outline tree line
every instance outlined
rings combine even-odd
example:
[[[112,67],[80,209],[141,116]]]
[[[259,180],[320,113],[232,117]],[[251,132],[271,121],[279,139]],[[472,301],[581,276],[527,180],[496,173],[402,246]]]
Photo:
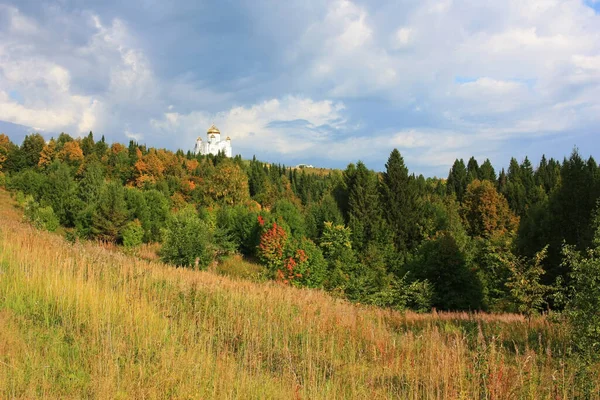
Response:
[[[323,289],[355,302],[396,308],[530,312],[544,309],[569,307],[563,299],[586,282],[578,273],[598,248],[598,199],[600,195],[600,168],[592,157],[584,160],[576,149],[562,161],[542,157],[535,168],[529,159],[511,159],[507,170],[496,171],[489,159],[479,165],[476,159],[455,160],[447,179],[427,178],[409,172],[399,151],[393,149],[382,172],[371,171],[361,160],[342,170],[299,169],[238,157],[204,156],[153,148],[132,141],[127,145],[97,140],[91,134],[76,139],[64,133],[47,143],[40,134],[29,134],[19,146],[0,134],[0,183],[17,194],[30,221],[40,228],[63,231],[67,237],[107,241],[127,246],[160,242],[162,260],[183,267],[201,268],[237,253],[264,266],[264,275],[285,284]]]

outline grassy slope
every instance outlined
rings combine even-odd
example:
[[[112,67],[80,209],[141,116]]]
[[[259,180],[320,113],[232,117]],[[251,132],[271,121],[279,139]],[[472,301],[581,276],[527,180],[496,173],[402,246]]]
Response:
[[[541,318],[533,320],[531,330],[519,315],[500,316],[457,314],[416,315],[353,305],[316,291],[294,289],[270,283],[254,283],[222,277],[212,273],[178,269],[126,255],[88,243],[70,245],[59,236],[37,231],[23,223],[6,192],[0,190],[0,398],[279,398],[283,399],[388,398],[567,398],[575,396],[575,368],[568,363],[562,363],[557,353],[564,351],[564,332]]]

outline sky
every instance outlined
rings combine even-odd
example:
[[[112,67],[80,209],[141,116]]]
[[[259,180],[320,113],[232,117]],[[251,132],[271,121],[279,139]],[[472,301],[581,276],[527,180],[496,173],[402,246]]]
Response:
[[[192,0],[55,0],[0,1],[0,131],[20,141],[27,132],[39,132],[47,139],[64,131],[76,137],[93,131],[96,138],[103,134],[108,141],[128,142],[131,138],[152,147],[192,150],[197,136],[204,137],[212,122],[231,140],[234,154],[290,165],[306,163],[322,167],[344,168],[348,163],[363,160],[371,169],[382,170],[392,148],[398,148],[411,172],[444,177],[455,159],[475,156],[481,163],[488,157],[497,168],[508,165],[510,158],[539,160],[542,154],[561,159],[577,147],[584,156],[600,155],[600,0],[354,0],[237,0],[204,1]]]

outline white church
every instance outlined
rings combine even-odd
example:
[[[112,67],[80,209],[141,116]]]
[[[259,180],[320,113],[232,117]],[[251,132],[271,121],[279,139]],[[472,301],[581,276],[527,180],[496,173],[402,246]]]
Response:
[[[220,151],[227,157],[232,157],[232,153],[231,140],[228,136],[225,140],[221,140],[221,133],[217,127],[213,124],[207,131],[207,140],[203,141],[201,137],[197,138],[194,150],[195,155],[196,154],[206,155],[210,154],[217,155]]]

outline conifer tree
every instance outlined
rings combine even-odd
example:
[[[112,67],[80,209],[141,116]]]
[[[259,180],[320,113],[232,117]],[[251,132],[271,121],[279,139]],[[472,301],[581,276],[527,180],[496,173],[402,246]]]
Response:
[[[354,247],[361,250],[366,248],[369,242],[377,241],[381,237],[383,228],[382,209],[379,202],[379,196],[377,188],[377,178],[375,174],[367,169],[364,163],[359,161],[356,166],[356,170],[352,171],[349,167],[347,176],[348,196],[348,225],[353,233],[353,243]]]
[[[507,176],[503,167],[498,177],[497,185],[498,191],[498,192],[502,194],[506,197],[507,177]]]
[[[474,157],[471,157],[468,162],[467,167],[467,184],[471,183],[474,180],[479,178],[480,171],[480,168],[477,161]]]
[[[461,158],[460,160],[456,159],[449,173],[447,181],[447,194],[455,194],[459,202],[461,202],[467,185],[467,171],[464,162]]]
[[[380,187],[382,202],[382,206],[385,211],[385,217],[394,237],[394,242],[395,246],[398,251],[404,251],[413,249],[422,239],[422,210],[420,205],[418,188],[414,176],[409,176],[408,170],[400,153],[396,148],[391,153],[386,164],[386,169],[382,176],[382,181]]]
[[[78,192],[79,197],[84,203],[89,204],[93,203],[97,201],[104,182],[104,173],[101,164],[96,161],[90,163],[86,163],[82,175],[82,177],[79,183]]]
[[[497,179],[495,171],[489,159],[486,159],[479,169],[479,174],[478,176],[479,180],[487,180],[495,183]]]
[[[98,199],[97,206],[92,218],[93,223],[92,230],[92,234],[99,239],[114,242],[118,240],[122,229],[127,221],[127,217],[128,213],[124,196],[124,190],[122,185],[117,182],[111,182],[103,186]]]
[[[40,134],[36,133],[36,134],[27,135],[25,138],[21,147],[21,152],[23,157],[24,167],[34,167],[38,165],[41,153],[45,145],[45,140]]]
[[[84,156],[88,156],[94,153],[95,148],[95,144],[92,131],[90,131],[88,135],[81,140],[81,148],[83,152]]]

